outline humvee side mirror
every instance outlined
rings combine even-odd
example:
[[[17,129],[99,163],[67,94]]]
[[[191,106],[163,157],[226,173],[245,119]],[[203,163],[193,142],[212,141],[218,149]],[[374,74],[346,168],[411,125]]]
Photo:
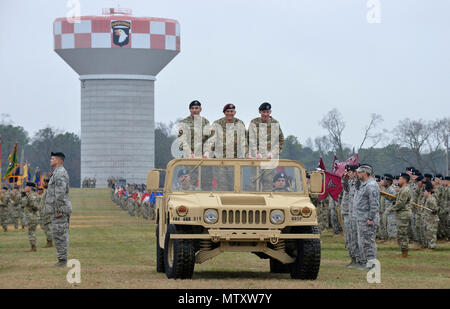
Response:
[[[154,192],[158,190],[159,188],[160,175],[159,171],[155,170],[151,170],[153,171],[149,171],[147,175],[147,190],[151,191],[149,192]]]
[[[310,192],[316,194],[321,195],[325,193],[325,174],[326,173],[322,172],[317,171],[319,172],[314,172],[310,174]]]

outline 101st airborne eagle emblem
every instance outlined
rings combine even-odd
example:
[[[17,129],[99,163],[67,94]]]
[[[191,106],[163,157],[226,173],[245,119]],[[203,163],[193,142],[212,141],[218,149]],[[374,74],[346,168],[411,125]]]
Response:
[[[111,23],[113,35],[113,40],[114,44],[121,47],[129,44],[130,31],[131,25],[131,21],[123,21],[117,20],[119,21],[112,21]]]

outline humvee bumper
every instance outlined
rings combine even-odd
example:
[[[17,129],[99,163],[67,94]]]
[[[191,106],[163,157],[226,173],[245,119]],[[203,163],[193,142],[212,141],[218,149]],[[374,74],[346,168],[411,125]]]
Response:
[[[171,234],[171,239],[199,239],[210,240],[214,242],[225,241],[269,241],[274,244],[278,243],[279,239],[320,239],[320,234],[282,234],[280,230],[225,230],[209,229],[207,234]]]

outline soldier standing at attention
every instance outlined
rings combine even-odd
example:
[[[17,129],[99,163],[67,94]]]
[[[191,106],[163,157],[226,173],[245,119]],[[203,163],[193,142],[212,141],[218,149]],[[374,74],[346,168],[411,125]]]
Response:
[[[201,104],[198,100],[193,100],[189,105],[190,116],[187,117],[180,121],[178,137],[180,141],[179,149],[184,153],[184,157],[188,158],[201,157],[204,155],[203,145],[210,135],[205,133],[209,126],[209,121],[205,118],[200,115],[202,109]],[[200,139],[195,137],[195,133],[199,134]]]
[[[394,212],[389,214],[388,210],[393,206],[393,202],[390,198],[385,198],[384,203],[384,209],[385,207],[384,215],[386,218],[386,231],[388,240],[391,240],[397,237],[397,224]],[[384,174],[384,182],[383,191],[390,194],[395,196],[397,193],[393,185],[393,181],[394,177],[390,174]]]
[[[0,204],[0,223],[5,233],[6,231],[7,233],[8,209],[8,205],[10,197],[9,194],[7,186],[3,186],[1,191]]]
[[[423,209],[422,212],[422,219],[423,241],[423,248],[428,249],[434,250],[436,248],[437,240],[438,227],[439,219],[438,214],[439,208],[436,199],[433,195],[433,185],[430,183],[425,183],[425,190],[424,194],[425,198],[425,207],[429,208],[431,211]]]
[[[397,221],[397,237],[398,243],[402,253],[403,258],[408,258],[408,244],[409,240],[408,235],[408,229],[412,217],[412,213],[410,207],[410,202],[411,198],[410,189],[407,183],[410,181],[410,177],[408,174],[402,173],[399,178],[398,182],[400,189],[397,195],[396,203],[392,207],[388,209],[388,213],[395,212]]]
[[[26,214],[27,220],[28,233],[28,237],[31,247],[32,248],[26,252],[36,252],[36,228],[38,223],[39,217],[39,209],[38,198],[35,192],[33,192],[33,188],[35,188],[35,184],[27,181],[25,189],[26,196],[24,200],[24,209]]]
[[[216,158],[245,158],[248,153],[248,149],[245,125],[243,121],[235,117],[236,113],[236,107],[232,104],[226,104],[223,109],[224,117],[214,122],[212,126],[213,131],[205,146],[206,151],[205,156],[210,157],[210,151],[213,151]],[[218,191],[229,191],[233,190],[234,176],[234,169],[220,166],[214,168],[214,175],[218,184]],[[271,185],[268,190],[269,192],[271,189]]]
[[[376,236],[376,222],[378,221],[379,203],[379,187],[373,176],[373,168],[367,164],[362,164],[357,170],[358,178],[362,181],[359,189],[355,196],[354,212],[356,212],[357,224],[357,230],[358,246],[360,250],[361,258],[359,269],[371,269],[374,265],[374,261],[377,257]]]
[[[43,188],[40,188],[39,191],[41,195],[40,206],[40,218],[39,223],[41,228],[44,232],[46,236],[47,244],[42,248],[46,248],[53,247],[53,242],[51,226],[51,217],[49,214],[45,214],[44,211],[45,202],[47,194],[47,191],[49,179],[45,178],[44,180],[43,178]]]
[[[68,247],[68,236],[70,216],[72,212],[72,206],[69,197],[69,176],[66,170],[63,166],[65,156],[62,152],[52,153],[51,154],[50,164],[54,171],[49,181],[45,203],[45,208],[44,213],[51,215],[53,239],[56,247],[58,262],[53,266],[58,267],[66,267],[67,263]]]
[[[19,223],[20,207],[21,209],[22,199],[21,194],[19,191],[19,187],[16,185],[14,185],[12,192],[10,195],[10,200],[9,205],[10,213],[12,218],[12,222],[16,230],[17,228],[18,230]]]

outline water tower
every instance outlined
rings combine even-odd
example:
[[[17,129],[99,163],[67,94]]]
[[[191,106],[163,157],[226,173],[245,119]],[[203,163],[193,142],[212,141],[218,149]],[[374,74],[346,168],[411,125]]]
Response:
[[[156,75],[180,52],[180,26],[176,20],[144,17],[133,17],[130,9],[103,9],[103,16],[81,16],[79,23],[71,23],[65,18],[57,18],[54,23],[54,51],[80,75],[81,87],[81,179],[97,177],[97,187],[107,187],[107,177],[113,176],[124,177],[128,182],[145,183],[147,171],[154,167],[155,142],[154,137],[154,85]]]

